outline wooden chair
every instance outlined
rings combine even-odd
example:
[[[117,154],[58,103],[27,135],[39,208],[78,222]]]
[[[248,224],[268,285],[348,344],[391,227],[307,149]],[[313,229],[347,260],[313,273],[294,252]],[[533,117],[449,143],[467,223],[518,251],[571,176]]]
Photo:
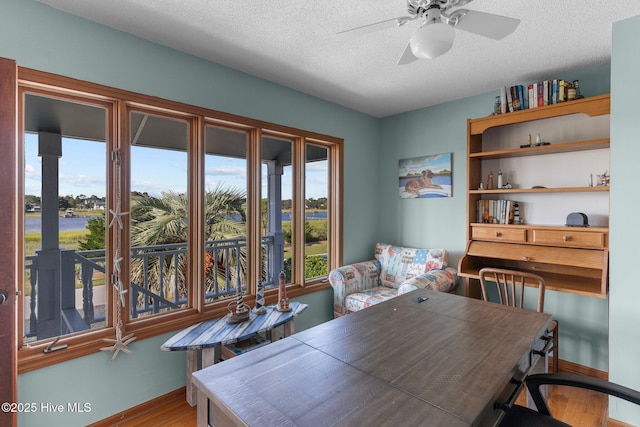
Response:
[[[497,290],[500,303],[507,306],[518,308],[524,308],[524,293],[525,286],[538,288],[537,312],[544,312],[544,305],[545,283],[544,278],[535,274],[521,271],[487,267],[480,270],[479,274],[483,300],[488,301],[488,282],[494,283]],[[553,361],[553,372],[558,373],[558,321],[552,320],[544,339],[550,341],[550,345],[545,345],[545,368],[548,372],[548,362],[547,357],[552,351]]]
[[[640,405],[640,392],[626,387],[597,378],[579,375],[559,374],[532,374],[525,379],[526,386],[535,404],[537,411],[518,405],[514,405],[508,410],[498,427],[533,427],[550,426],[565,427],[570,426],[552,417],[551,413],[541,390],[541,386],[549,385],[568,386],[592,390],[620,398],[636,404]]]

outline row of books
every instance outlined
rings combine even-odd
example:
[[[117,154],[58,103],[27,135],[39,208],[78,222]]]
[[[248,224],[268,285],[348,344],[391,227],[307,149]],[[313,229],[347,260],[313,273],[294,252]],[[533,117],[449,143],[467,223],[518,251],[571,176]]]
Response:
[[[476,217],[480,223],[505,224],[514,224],[514,215],[515,209],[519,202],[508,200],[483,200],[485,199],[477,201]]]
[[[515,111],[535,108],[564,102],[569,100],[569,88],[578,87],[578,81],[571,82],[560,79],[554,79],[537,82],[526,85],[519,85],[501,88],[500,103],[501,113],[513,112]]]

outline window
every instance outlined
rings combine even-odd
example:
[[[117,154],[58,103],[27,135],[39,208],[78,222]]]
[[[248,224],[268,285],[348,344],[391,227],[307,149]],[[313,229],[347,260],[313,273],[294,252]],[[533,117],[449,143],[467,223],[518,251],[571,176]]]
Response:
[[[129,211],[130,225],[129,268],[130,318],[135,319],[182,309],[189,306],[189,288],[187,269],[189,258],[187,247],[189,228],[187,215],[189,211],[187,150],[189,142],[189,127],[187,121],[140,111],[131,111],[129,124],[130,132],[130,198]],[[115,204],[122,203],[117,194]],[[119,238],[117,234],[115,238],[117,245]]]
[[[247,215],[246,207],[247,197],[247,150],[249,139],[247,132],[218,126],[206,125],[205,131],[204,194],[204,234],[205,238],[204,253],[204,290],[205,302],[210,303],[235,294],[237,287],[247,290]]]
[[[23,117],[24,201],[23,240],[24,262],[22,295],[24,300],[21,330],[26,343],[103,328],[109,324],[110,307],[107,289],[108,269],[105,262],[105,231],[104,226],[107,188],[106,159],[110,144],[107,123],[109,107],[90,98],[65,98],[54,92],[38,91],[21,91]]]
[[[24,255],[21,331],[24,337],[19,354],[19,368],[21,372],[98,351],[117,329],[142,339],[226,314],[235,301],[237,288],[246,294],[245,303],[253,304],[258,281],[266,282],[266,304],[275,302],[279,275],[284,270],[292,297],[328,287],[327,272],[341,263],[340,222],[340,172],[343,140],[335,138],[51,75],[32,70],[19,69],[24,144],[22,156],[26,168],[21,182],[25,205],[22,234]],[[43,356],[43,350],[57,337],[71,350]],[[62,225],[83,220],[68,237]]]
[[[268,286],[279,284],[279,273],[284,271],[287,283],[291,283],[291,273],[292,259],[295,254],[292,248],[292,201],[293,181],[292,176],[293,140],[265,134],[262,138],[262,157],[261,234],[266,250],[266,257],[268,264],[264,279]]]
[[[328,185],[329,175],[328,148],[310,143],[305,145],[305,278],[312,279],[325,276],[329,273],[328,266],[328,243],[329,238],[328,217],[329,189]]]

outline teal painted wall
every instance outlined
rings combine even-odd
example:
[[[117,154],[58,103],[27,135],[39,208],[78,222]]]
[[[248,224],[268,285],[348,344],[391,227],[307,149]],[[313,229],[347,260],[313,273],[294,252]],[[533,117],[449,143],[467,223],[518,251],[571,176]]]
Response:
[[[465,218],[466,212],[465,190],[466,182],[466,140],[467,118],[483,117],[491,113],[495,97],[500,93],[496,91],[406,113],[383,119],[381,127],[381,147],[380,174],[382,178],[380,198],[389,202],[380,204],[380,240],[402,245],[426,247],[445,247],[450,253],[450,264],[456,266],[465,249],[466,243]],[[559,354],[562,359],[608,372],[608,300],[548,291],[545,300],[545,311],[555,316],[560,323]],[[453,197],[445,199],[399,199],[397,186],[398,163],[400,159],[436,154],[453,152]],[[569,73],[561,77],[571,80],[580,79],[582,93],[587,96],[609,93],[610,83],[610,67],[606,65]],[[545,79],[559,76],[539,76]]]
[[[640,72],[640,16],[614,23],[613,30],[612,72],[611,173],[612,186],[611,195],[610,314],[609,346],[611,350],[610,359],[610,380],[640,391],[640,365],[637,358],[640,353],[640,309],[640,288],[635,277],[635,267],[638,255],[637,245],[640,240],[640,228],[638,224],[638,212],[640,208],[638,198],[638,162],[640,158],[640,116],[638,105],[640,90],[638,79]],[[637,406],[612,398],[609,408],[611,417],[633,425],[640,425],[640,410]]]
[[[19,426],[42,426],[61,427],[82,426],[108,417],[115,413],[186,385],[186,352],[162,352],[159,347],[174,334],[170,333],[148,339],[131,343],[129,347],[133,354],[120,353],[114,361],[110,361],[111,353],[103,352],[76,359],[19,375],[18,392],[18,401],[22,403],[36,403],[36,412],[19,414]],[[295,299],[309,305],[308,309],[295,318],[294,329],[298,332],[333,318],[332,292],[325,290]],[[83,413],[69,410],[69,404],[84,408],[85,403],[90,405]],[[62,405],[63,411],[54,412],[53,408]]]
[[[486,115],[491,109],[497,91],[378,120],[295,91],[125,34],[50,8],[32,0],[3,0],[0,22],[0,56],[16,59],[22,66],[308,130],[345,138],[344,203],[344,263],[370,259],[375,241],[385,241],[414,246],[445,247],[451,252],[451,265],[455,265],[464,251],[465,241],[466,118]],[[632,116],[637,97],[638,45],[638,19],[618,23],[614,28],[612,141],[611,248],[611,314],[606,300],[549,292],[545,308],[559,318],[561,325],[561,358],[606,371],[611,358],[611,379],[639,388],[637,328],[637,287],[628,274],[634,252],[630,246],[639,232],[632,222],[635,210],[629,197],[636,188],[635,163],[640,145],[632,138],[639,133],[640,122]],[[60,403],[88,401],[93,407],[91,413],[44,416],[40,414],[19,416],[19,426],[52,425],[85,425],[185,385],[184,354],[160,352],[159,345],[171,335],[167,334],[131,344],[132,355],[121,354],[112,364],[104,352],[20,375],[17,388],[21,402]],[[452,151],[454,173],[453,198],[437,200],[399,200],[396,183],[399,159]],[[299,299],[311,305],[296,321],[296,330],[302,330],[332,318],[332,293],[328,289]],[[573,72],[563,78],[580,79],[582,92],[587,96],[610,92],[611,71],[609,65]]]
[[[18,382],[18,401],[22,403],[36,403],[38,409],[34,412],[18,414],[18,426],[81,426],[103,419],[128,407],[134,406],[154,397],[184,386],[186,375],[186,352],[162,352],[159,347],[173,334],[166,334],[145,340],[131,343],[129,347],[133,354],[120,353],[114,361],[110,362],[111,353],[101,352],[19,375]],[[90,404],[89,410],[84,412],[75,412],[68,410],[68,403]],[[47,405],[61,405],[64,409],[60,412],[54,412]]]
[[[345,159],[344,182],[344,237],[345,263],[370,257],[376,240],[377,216],[370,213],[377,210],[379,120],[255,77],[199,59],[61,12],[31,0],[3,0],[0,16],[0,56],[15,59],[20,66],[35,69],[275,123],[343,138]],[[132,355],[121,354],[110,364],[108,353],[99,353],[20,375],[18,379],[18,394],[21,402],[53,403],[86,402],[91,404],[92,412],[55,414],[47,413],[23,414],[19,416],[19,426],[72,426],[88,424],[183,386],[185,382],[185,354],[161,352],[159,347],[171,334],[131,343]],[[302,330],[332,318],[332,293],[326,290],[298,299],[311,305],[296,321],[296,330]],[[373,167],[354,167],[354,165],[373,165]]]

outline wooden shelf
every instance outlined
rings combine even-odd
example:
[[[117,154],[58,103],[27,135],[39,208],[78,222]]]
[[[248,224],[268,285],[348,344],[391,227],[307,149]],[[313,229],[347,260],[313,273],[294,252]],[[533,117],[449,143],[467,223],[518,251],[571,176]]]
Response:
[[[529,193],[543,193],[576,192],[609,192],[609,186],[595,186],[591,187],[587,186],[588,187],[566,187],[544,188],[525,188],[482,190],[469,190],[469,194],[506,194]]]
[[[481,134],[489,128],[526,122],[574,114],[586,114],[590,116],[594,116],[610,114],[610,95],[602,95],[541,107],[502,114],[489,116],[482,118],[470,120],[469,127],[470,135]]]
[[[580,141],[539,146],[534,146],[522,148],[501,150],[482,152],[470,153],[468,157],[484,160],[542,155],[547,154],[551,154],[572,152],[593,150],[600,149],[610,149],[610,139],[594,139],[596,140]]]
[[[594,227],[590,226],[586,227],[573,227],[562,224],[560,225],[547,225],[525,224],[503,224],[483,223],[475,222],[470,224],[471,227],[477,226],[486,227],[498,227],[520,228],[529,229],[533,228],[538,229],[543,229],[554,230],[567,228],[576,231],[604,232],[608,232],[610,228],[606,227]]]
[[[477,202],[487,195],[541,194],[530,203],[543,203],[544,194],[559,193],[599,193],[605,195],[611,190],[609,186],[552,187],[548,188],[474,189],[481,181],[481,174],[486,160],[515,158],[563,153],[572,153],[591,150],[610,150],[611,138],[589,139],[520,148],[518,143],[512,144],[518,148],[496,149],[498,141],[502,147],[510,143],[508,136],[513,134],[513,130],[504,126],[523,124],[537,120],[559,118],[548,125],[553,128],[561,128],[566,121],[562,117],[579,114],[585,115],[579,122],[602,122],[598,120],[592,121],[587,118],[610,114],[610,95],[602,95],[548,106],[468,120],[467,133],[467,204],[468,246],[459,262],[459,275],[468,279],[467,296],[479,297],[479,269],[488,266],[527,271],[543,276],[546,282],[547,289],[579,295],[602,298],[606,298],[608,292],[609,232],[607,227],[590,227],[580,228],[561,225],[505,224],[488,224],[475,222]],[[578,132],[574,138],[589,138],[588,127],[583,133]],[[555,185],[562,185],[562,178],[558,177]],[[567,165],[565,173],[571,173],[571,165]],[[593,199],[590,194],[586,194],[584,198]],[[518,163],[514,160],[504,164]],[[489,128],[495,131],[485,133]]]

